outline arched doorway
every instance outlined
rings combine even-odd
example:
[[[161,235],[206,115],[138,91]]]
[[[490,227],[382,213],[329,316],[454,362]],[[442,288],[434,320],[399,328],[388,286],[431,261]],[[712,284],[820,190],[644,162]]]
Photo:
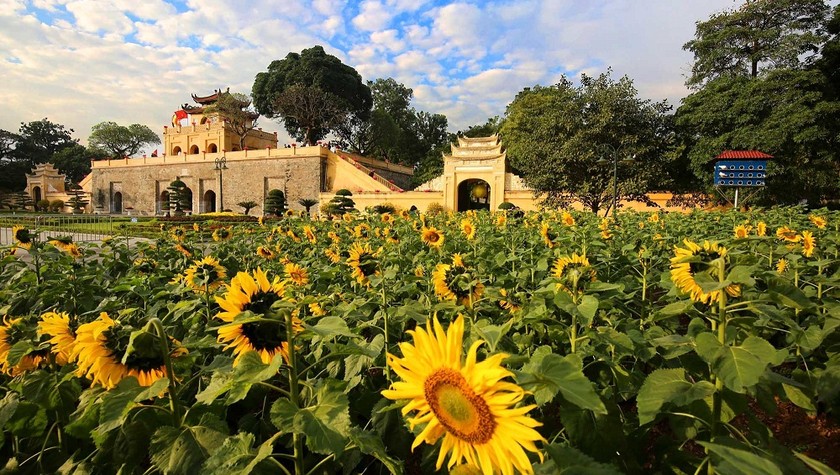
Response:
[[[40,186],[36,186],[32,188],[32,192],[33,196],[32,198],[34,203],[37,205],[37,204],[42,198],[42,192]]]
[[[187,186],[184,190],[186,198],[184,203],[189,205],[188,206],[184,211],[190,212],[191,213],[193,209],[193,194],[192,190],[188,187]]]
[[[115,192],[113,196],[113,200],[112,213],[117,214],[121,214],[123,211],[123,197],[121,192]]]
[[[175,146],[172,151],[172,155],[176,155],[174,156],[180,155],[182,150],[180,146]]]
[[[170,196],[169,191],[165,190],[160,193],[157,205],[156,214],[164,214],[170,210]]]
[[[490,186],[486,181],[479,179],[468,179],[458,184],[457,199],[458,206],[456,211],[479,210],[490,210],[490,205],[491,191]]]
[[[207,149],[207,153],[217,153],[218,151],[217,145],[213,143],[212,143],[208,145]]]
[[[211,213],[216,211],[216,195],[214,191],[210,190],[205,192],[203,200],[203,212],[207,213]]]
[[[190,147],[190,151],[189,153],[193,155],[199,153],[199,147],[196,145],[194,145]]]

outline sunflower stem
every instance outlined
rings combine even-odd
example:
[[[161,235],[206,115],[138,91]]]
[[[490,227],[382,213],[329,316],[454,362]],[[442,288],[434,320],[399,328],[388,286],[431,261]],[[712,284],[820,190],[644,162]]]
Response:
[[[385,371],[386,379],[390,384],[391,378],[390,367],[387,363],[387,355],[390,350],[389,341],[389,333],[388,329],[389,325],[388,316],[388,310],[387,301],[384,283],[380,279],[380,291],[382,299],[383,325],[383,329],[385,344],[385,350],[386,358]]]
[[[290,389],[289,394],[290,399],[294,406],[299,409],[300,405],[299,397],[300,397],[296,351],[294,338],[295,338],[293,323],[293,318],[291,312],[285,311],[289,365],[289,385]],[[304,475],[303,450],[303,440],[301,434],[294,432],[293,436],[295,475]]]
[[[715,391],[713,394],[713,399],[712,418],[710,430],[710,441],[714,442],[717,436],[718,428],[721,421],[722,407],[722,399],[723,381],[716,374],[712,373],[711,378],[715,386]],[[719,291],[717,334],[718,341],[722,345],[726,345],[727,294],[725,288]],[[721,284],[725,279],[725,262],[723,257],[718,258],[718,277]],[[707,475],[714,475],[715,469],[710,459],[707,469]],[[710,455],[707,448],[706,453]]]
[[[176,392],[175,377],[170,356],[169,346],[167,340],[167,335],[160,320],[156,317],[149,320],[148,324],[154,328],[160,340],[167,377],[169,381],[169,397],[170,407],[177,426],[181,425],[181,409],[176,397]]]

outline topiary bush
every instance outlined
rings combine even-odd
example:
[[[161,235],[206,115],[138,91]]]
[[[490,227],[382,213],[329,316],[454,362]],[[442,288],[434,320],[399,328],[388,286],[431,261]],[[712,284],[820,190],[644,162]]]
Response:
[[[507,210],[516,209],[516,207],[513,203],[504,201],[506,202],[499,203],[498,209],[503,210]]]
[[[286,201],[285,194],[280,189],[271,189],[268,193],[265,203],[265,213],[274,216],[282,216],[286,208]]]
[[[345,189],[341,189],[336,192],[334,197],[329,202],[334,205],[334,210],[332,214],[337,214],[342,215],[355,210],[355,202],[350,197],[353,193]]]

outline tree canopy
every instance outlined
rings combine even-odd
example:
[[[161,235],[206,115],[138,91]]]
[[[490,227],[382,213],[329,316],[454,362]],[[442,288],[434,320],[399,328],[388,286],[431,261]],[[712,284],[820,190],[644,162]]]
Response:
[[[128,126],[123,126],[111,121],[107,121],[93,125],[91,134],[88,139],[89,146],[105,152],[108,156],[116,158],[130,157],[136,154],[145,146],[161,143],[159,136],[147,126],[139,124],[132,124]]]
[[[73,139],[71,135],[73,130],[45,119],[21,124],[18,134],[0,129],[0,191],[13,191],[22,190],[26,184],[26,176],[37,164],[50,162],[55,164],[53,159],[62,151],[79,146],[77,139]],[[67,170],[66,163],[61,162],[55,166],[63,173]]]
[[[608,71],[596,77],[582,75],[580,86],[576,87],[566,76],[555,86],[529,88],[519,93],[507,109],[505,118],[500,130],[511,165],[521,172],[526,183],[545,199],[549,205],[566,205],[576,199],[594,212],[611,207],[613,192],[613,154],[604,150],[605,145],[617,152],[616,158],[635,157],[632,166],[618,166],[618,199],[646,200],[645,193],[664,180],[664,153],[671,136],[665,114],[670,108],[665,101],[656,103],[639,98],[631,80],[626,76],[614,82]],[[598,164],[598,159],[607,159],[607,165]]]
[[[712,15],[708,20],[696,23],[696,38],[686,43],[683,48],[693,53],[695,60],[687,84],[696,87],[716,78],[743,75],[756,77],[762,69],[793,68],[800,66],[803,58],[812,58],[819,50],[819,46],[824,39],[821,30],[829,9],[824,0],[749,0],[739,7]]]
[[[222,92],[214,103],[204,109],[204,115],[217,114],[226,120],[227,127],[235,133],[239,139],[239,150],[244,149],[245,145],[245,139],[250,131],[257,128],[257,119],[259,115],[254,109],[248,96],[244,94],[235,92]]]
[[[356,116],[361,120],[368,120],[373,99],[370,90],[355,69],[342,63],[338,58],[327,54],[321,46],[314,46],[299,53],[289,53],[284,59],[271,61],[266,72],[257,73],[252,90],[254,105],[259,113],[270,118],[280,118],[291,135],[307,144],[313,144],[324,137],[350,115]],[[329,108],[329,114],[312,106],[314,104]],[[306,103],[302,104],[297,99],[305,99]]]

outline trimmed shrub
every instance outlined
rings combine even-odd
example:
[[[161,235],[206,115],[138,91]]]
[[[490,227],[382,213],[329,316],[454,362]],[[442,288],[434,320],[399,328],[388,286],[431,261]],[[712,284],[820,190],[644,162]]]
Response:
[[[271,189],[268,193],[265,203],[265,213],[274,216],[282,216],[286,208],[286,201],[285,194],[280,189]]]

